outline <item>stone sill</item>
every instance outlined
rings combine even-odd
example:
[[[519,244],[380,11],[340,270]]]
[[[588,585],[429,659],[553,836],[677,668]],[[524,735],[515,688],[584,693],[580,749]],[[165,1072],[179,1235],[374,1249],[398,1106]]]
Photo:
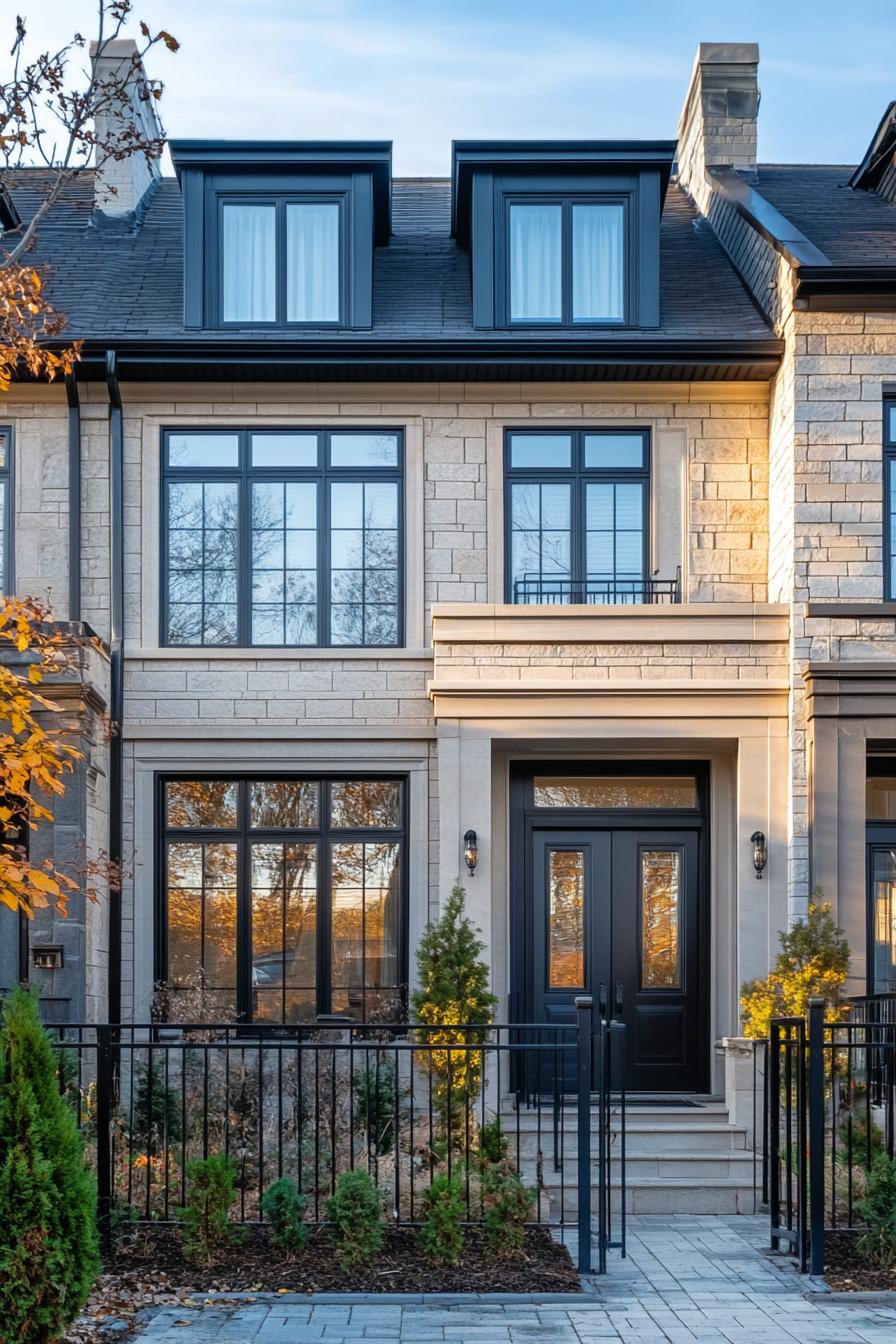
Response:
[[[327,661],[335,663],[362,660],[367,662],[389,660],[432,661],[432,649],[396,648],[341,648],[296,647],[204,648],[195,646],[154,648],[132,647],[125,645],[125,662],[167,662],[224,663],[235,661],[270,664],[288,661]]]

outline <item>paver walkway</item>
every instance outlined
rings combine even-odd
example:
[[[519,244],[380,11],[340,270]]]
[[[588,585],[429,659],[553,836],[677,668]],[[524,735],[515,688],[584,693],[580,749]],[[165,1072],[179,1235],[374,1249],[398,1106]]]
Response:
[[[803,1298],[804,1283],[785,1260],[763,1256],[768,1226],[763,1218],[655,1217],[630,1218],[627,1261],[612,1253],[611,1273],[596,1282],[597,1291],[574,1303],[493,1303],[473,1300],[459,1305],[368,1300],[358,1303],[257,1302],[236,1307],[166,1308],[152,1319],[143,1337],[147,1344],[215,1344],[220,1340],[250,1344],[382,1344],[487,1344],[599,1344],[603,1341],[623,1341],[627,1344],[890,1344],[896,1343],[896,1307],[867,1304],[816,1303]]]

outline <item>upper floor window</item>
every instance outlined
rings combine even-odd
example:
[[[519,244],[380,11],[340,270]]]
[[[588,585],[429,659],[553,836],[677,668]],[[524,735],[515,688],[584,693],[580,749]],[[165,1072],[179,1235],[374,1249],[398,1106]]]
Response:
[[[605,603],[635,603],[676,598],[674,581],[661,584],[647,580],[648,540],[649,434],[643,431],[585,430],[570,432],[525,431],[508,431],[506,445],[507,601],[526,604]]]
[[[538,201],[509,201],[507,209],[509,244],[507,248],[509,320],[513,323],[541,324],[618,323],[625,321],[625,203],[571,198]]]
[[[676,150],[674,141],[455,141],[452,151],[452,234],[471,254],[473,325],[481,329],[553,328],[575,332],[588,328],[654,328],[660,325],[660,228],[664,199]]]
[[[338,200],[277,199],[248,201],[223,198],[219,203],[220,313],[223,324],[339,324],[342,313],[342,203]]]
[[[888,600],[896,600],[896,399],[884,400],[883,415],[884,486],[885,494],[885,595]]]
[[[174,429],[163,432],[163,644],[173,645],[229,646],[395,646],[402,640],[402,521],[403,443],[399,431],[371,431]]]
[[[12,565],[13,550],[12,545],[14,500],[13,496],[13,439],[12,430],[8,428],[0,428],[0,594],[9,594],[13,584]]]
[[[183,201],[184,231],[184,323],[187,328],[272,328],[299,334],[303,328],[370,328],[372,319],[372,278],[374,247],[388,243],[391,231],[391,145],[387,142],[251,142],[173,141],[170,146]]]

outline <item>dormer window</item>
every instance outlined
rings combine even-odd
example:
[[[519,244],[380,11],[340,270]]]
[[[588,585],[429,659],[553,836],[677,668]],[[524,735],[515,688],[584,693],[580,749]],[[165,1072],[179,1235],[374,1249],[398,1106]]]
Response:
[[[647,328],[659,326],[659,233],[662,205],[675,151],[674,142],[455,142],[452,191],[453,234],[470,251],[474,326],[481,328]]]
[[[220,283],[220,314],[222,323],[242,325],[273,324],[280,326],[297,323],[324,325],[342,321],[341,228],[342,205],[339,200],[312,200],[297,198],[244,201],[224,198],[220,203],[219,227]]]
[[[622,323],[625,319],[625,203],[563,198],[538,201],[510,199],[507,207],[509,240],[507,248],[509,321],[513,324],[576,324]]]
[[[387,243],[390,232],[391,146],[386,143],[222,143],[204,142],[173,142],[171,149],[182,192],[184,215],[184,324],[191,328],[278,329],[295,334],[334,327],[369,328],[372,317],[372,275],[374,246]]]

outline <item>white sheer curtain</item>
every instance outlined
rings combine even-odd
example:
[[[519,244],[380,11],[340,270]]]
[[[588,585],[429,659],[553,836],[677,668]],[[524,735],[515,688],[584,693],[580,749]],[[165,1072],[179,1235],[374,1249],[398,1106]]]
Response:
[[[256,204],[224,204],[222,208],[222,254],[223,260],[222,315],[225,322],[272,322],[276,320],[276,211],[274,205]]]
[[[308,202],[287,205],[286,272],[287,320],[291,322],[326,322],[339,320],[339,205],[334,202]]]
[[[561,279],[561,208],[560,204],[511,204],[510,209],[510,316],[512,321],[558,321],[562,318]]]
[[[624,316],[624,210],[621,204],[583,204],[573,206],[572,264],[573,268],[572,300],[574,321],[622,321]]]

